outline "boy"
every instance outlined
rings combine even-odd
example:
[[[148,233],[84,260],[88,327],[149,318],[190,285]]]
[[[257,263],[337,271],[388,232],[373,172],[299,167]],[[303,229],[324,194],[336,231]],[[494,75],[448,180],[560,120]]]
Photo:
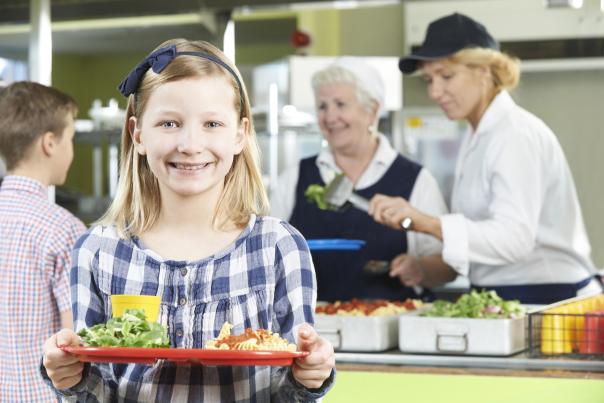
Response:
[[[61,328],[72,328],[69,283],[70,254],[76,240],[85,230],[84,224],[70,213],[48,200],[47,187],[63,184],[73,157],[74,116],[77,112],[77,105],[71,97],[53,88],[32,82],[18,82],[0,90],[0,153],[4,159],[7,171],[0,187],[0,283],[3,289],[0,297],[0,402],[56,401],[53,391],[43,383],[39,371],[44,341]]]

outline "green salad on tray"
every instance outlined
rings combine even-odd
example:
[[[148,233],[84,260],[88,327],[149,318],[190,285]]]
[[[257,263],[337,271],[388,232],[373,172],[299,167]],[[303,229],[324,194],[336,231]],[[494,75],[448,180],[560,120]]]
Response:
[[[78,334],[84,343],[89,346],[100,347],[142,347],[146,348],[159,347],[169,347],[170,343],[167,334],[167,329],[159,323],[146,320],[144,310],[140,309],[126,309],[122,316],[109,319],[106,323],[94,325],[90,328],[84,328],[79,331]]]
[[[463,318],[503,319],[520,317],[525,315],[525,310],[518,300],[504,300],[494,291],[479,291],[473,290],[469,293],[463,295],[455,302],[440,300],[434,301],[432,308],[422,313],[421,316],[440,317]]]

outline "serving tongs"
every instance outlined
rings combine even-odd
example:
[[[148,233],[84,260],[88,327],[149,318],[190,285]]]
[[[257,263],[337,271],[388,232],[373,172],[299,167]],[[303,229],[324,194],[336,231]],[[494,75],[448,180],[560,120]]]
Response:
[[[367,199],[355,193],[353,183],[343,174],[337,174],[334,178],[325,188],[325,192],[323,197],[325,202],[329,205],[332,210],[339,211],[349,201],[354,207],[363,211],[368,212],[369,202]],[[411,230],[413,223],[411,217],[405,217],[400,224],[404,230]]]

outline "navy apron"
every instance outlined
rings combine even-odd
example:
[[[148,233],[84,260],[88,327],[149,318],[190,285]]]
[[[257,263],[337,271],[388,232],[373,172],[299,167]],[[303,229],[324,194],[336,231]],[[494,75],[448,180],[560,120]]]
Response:
[[[301,232],[306,239],[328,239],[333,238],[358,239],[366,241],[365,246],[358,251],[313,251],[312,255],[317,277],[318,300],[332,302],[338,300],[349,300],[353,298],[403,300],[407,298],[418,298],[412,288],[403,286],[397,278],[390,278],[387,274],[376,276],[363,273],[361,268],[369,260],[385,260],[390,261],[398,255],[407,251],[407,238],[405,232],[392,229],[377,223],[365,212],[351,207],[339,212],[321,210],[313,203],[309,203],[304,196],[305,189],[312,184],[326,185],[321,178],[314,156],[301,161],[294,208],[289,222]],[[402,197],[408,200],[420,170],[421,166],[399,155],[379,181],[368,188],[357,191],[358,194],[368,199],[377,193]]]

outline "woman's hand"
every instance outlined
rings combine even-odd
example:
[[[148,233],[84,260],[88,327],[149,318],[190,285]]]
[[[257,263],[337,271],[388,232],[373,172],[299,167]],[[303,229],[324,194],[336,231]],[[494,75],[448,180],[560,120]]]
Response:
[[[389,273],[390,277],[397,277],[402,284],[409,287],[420,285],[424,279],[425,274],[416,257],[405,254],[400,254],[392,260]]]
[[[439,217],[433,217],[423,213],[412,206],[408,201],[401,197],[393,197],[380,194],[375,194],[369,203],[368,212],[373,218],[377,222],[397,230],[403,230],[401,223],[406,218],[410,218],[412,222],[411,230],[429,234],[442,241],[442,229]]]
[[[369,208],[368,212],[373,218],[377,222],[397,230],[402,230],[401,222],[408,217],[412,219],[414,223],[419,212],[410,205],[407,200],[401,197],[393,197],[380,194],[376,194],[369,202]]]
[[[313,327],[307,324],[302,324],[298,331],[298,349],[301,351],[308,351],[309,355],[295,360],[292,366],[293,376],[299,383],[310,389],[316,389],[321,387],[326,379],[329,377],[335,365],[335,356],[333,347],[328,341],[317,334]]]
[[[57,346],[80,346],[79,336],[70,329],[63,329],[46,340],[44,347],[43,364],[47,373],[53,384],[58,389],[67,389],[79,383],[82,377],[82,373],[84,365],[77,357],[62,350]]]

